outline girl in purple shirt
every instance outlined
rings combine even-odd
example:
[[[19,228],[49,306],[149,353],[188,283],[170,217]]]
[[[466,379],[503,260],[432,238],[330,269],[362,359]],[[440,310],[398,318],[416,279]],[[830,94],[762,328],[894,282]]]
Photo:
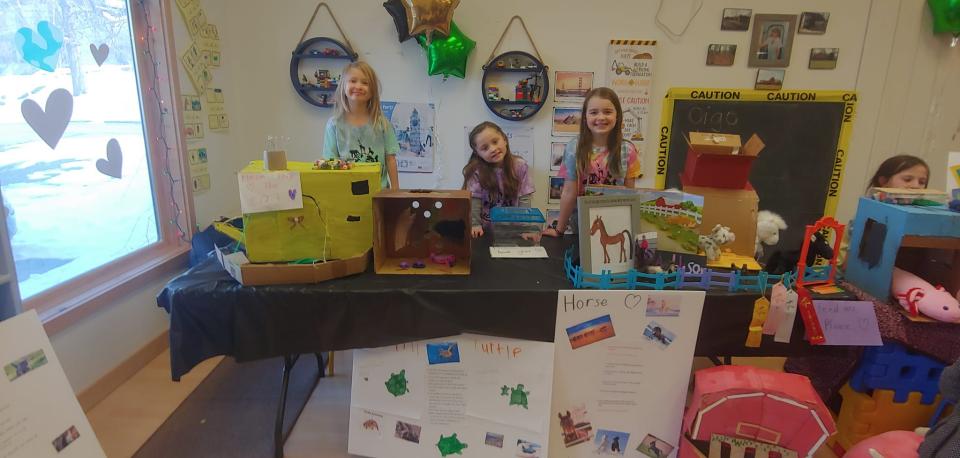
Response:
[[[530,207],[532,194],[535,190],[527,163],[521,158],[513,155],[510,151],[507,136],[499,126],[491,122],[482,122],[470,131],[469,140],[472,151],[471,157],[463,170],[464,182],[463,188],[471,192],[472,236],[479,237],[490,228],[490,209],[494,207],[507,206]]]

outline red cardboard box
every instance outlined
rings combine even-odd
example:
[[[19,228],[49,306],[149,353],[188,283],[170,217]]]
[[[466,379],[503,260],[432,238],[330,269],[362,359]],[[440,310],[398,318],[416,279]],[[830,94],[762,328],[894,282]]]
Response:
[[[698,186],[737,189],[744,189],[749,186],[748,181],[751,167],[753,162],[765,145],[755,133],[742,147],[739,135],[712,133],[690,132],[688,142],[688,148],[684,171],[680,178],[687,184]]]

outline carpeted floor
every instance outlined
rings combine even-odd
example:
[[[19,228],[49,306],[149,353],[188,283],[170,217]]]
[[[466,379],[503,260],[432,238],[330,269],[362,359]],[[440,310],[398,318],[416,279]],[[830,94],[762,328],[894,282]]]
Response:
[[[157,430],[134,456],[138,458],[163,457],[273,457],[273,428],[279,401],[283,362],[281,358],[239,364],[229,357],[224,359]],[[289,432],[293,426],[293,421],[310,398],[318,371],[316,359],[313,355],[303,355],[294,367],[291,376],[284,430]],[[146,399],[150,393],[144,393]]]

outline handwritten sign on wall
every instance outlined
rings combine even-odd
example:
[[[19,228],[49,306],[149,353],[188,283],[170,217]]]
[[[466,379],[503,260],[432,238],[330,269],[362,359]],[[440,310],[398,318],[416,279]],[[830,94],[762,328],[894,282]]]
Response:
[[[283,171],[243,173],[238,174],[241,205],[241,210],[244,214],[296,209],[303,208],[300,176],[299,172]]]

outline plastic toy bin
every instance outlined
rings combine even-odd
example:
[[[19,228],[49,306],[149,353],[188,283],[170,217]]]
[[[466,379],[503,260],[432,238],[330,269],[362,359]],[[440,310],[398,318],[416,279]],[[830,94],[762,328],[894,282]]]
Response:
[[[491,210],[491,217],[493,237],[493,246],[506,247],[539,246],[541,233],[545,226],[545,219],[539,208],[512,207],[496,207]]]

